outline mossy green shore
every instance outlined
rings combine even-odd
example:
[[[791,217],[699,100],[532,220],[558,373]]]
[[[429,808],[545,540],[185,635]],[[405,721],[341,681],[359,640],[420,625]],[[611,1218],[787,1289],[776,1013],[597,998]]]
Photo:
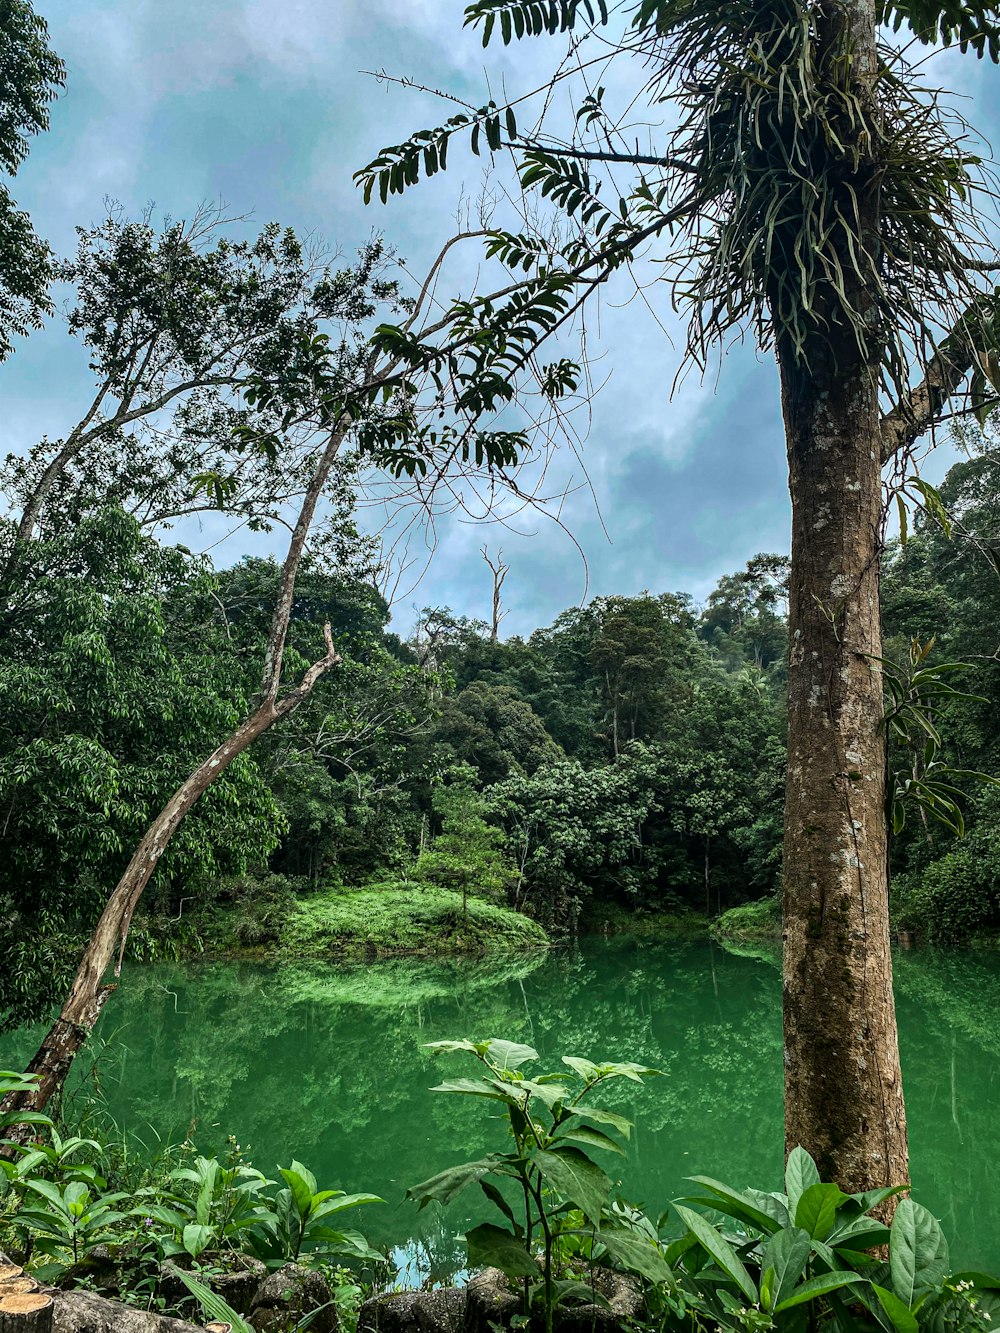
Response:
[[[527,916],[470,893],[463,904],[462,894],[437,885],[411,880],[390,880],[353,887],[334,885],[307,891],[277,875],[233,882],[212,903],[185,915],[181,922],[153,915],[139,920],[133,933],[135,955],[144,960],[206,956],[237,958],[327,958],[347,961],[408,956],[500,956],[547,948],[553,941],[542,926]],[[682,912],[642,913],[604,906],[577,923],[580,935],[623,935],[650,940],[704,937],[708,924],[700,914]]]
[[[428,885],[373,885],[358,889],[323,892],[300,902],[289,920],[283,943],[288,954],[303,956],[334,954],[342,956],[435,953],[501,953],[546,947],[549,939],[541,926],[521,914],[471,896],[465,902],[454,892]]]
[[[227,905],[219,904],[189,917],[183,932],[154,917],[141,922],[137,952],[144,957],[188,957],[200,954],[234,957],[334,958],[348,960],[414,955],[499,955],[546,948],[550,942],[542,926],[523,915],[471,895],[463,902],[461,895],[436,886],[405,881],[371,884],[356,888],[330,887],[306,894],[281,893],[263,884],[259,896],[249,890]]]

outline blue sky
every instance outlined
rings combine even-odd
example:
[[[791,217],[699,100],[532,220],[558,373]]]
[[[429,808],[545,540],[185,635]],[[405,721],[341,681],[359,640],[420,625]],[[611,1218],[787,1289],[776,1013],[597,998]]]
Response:
[[[483,183],[478,160],[452,155],[449,172],[387,207],[364,207],[350,176],[381,147],[441,118],[441,105],[418,93],[380,85],[362,71],[382,69],[483,101],[484,55],[477,36],[462,31],[463,0],[37,0],[68,69],[67,89],[53,109],[51,133],[37,140],[14,193],[58,252],[72,250],[74,225],[98,223],[108,196],[134,215],[153,202],[158,213],[187,217],[200,200],[222,197],[233,210],[319,234],[348,253],[380,228],[418,273],[452,229],[461,196],[475,195]],[[610,377],[596,399],[583,457],[597,503],[585,488],[575,489],[559,513],[569,534],[542,514],[519,517],[514,530],[444,518],[436,533],[436,548],[419,588],[404,585],[395,620],[405,630],[417,604],[447,605],[470,616],[487,613],[489,576],[477,553],[484,542],[509,560],[507,633],[527,632],[588,595],[686,590],[703,599],[721,574],[739,567],[758,550],[788,550],[789,510],[775,366],[747,345],[733,347],[703,384],[690,374],[673,397],[670,391],[679,360],[679,329],[659,288],[649,293],[661,324],[623,289],[609,294],[590,335],[599,378]],[[42,435],[63,436],[76,419],[87,385],[85,357],[55,326],[29,340],[0,371],[0,452],[27,447]],[[1000,122],[1000,77],[994,67],[949,53],[935,59],[934,80],[964,92],[963,111],[987,133]],[[542,41],[489,52],[490,77],[523,88],[546,71],[555,51]],[[257,548],[244,532],[218,549],[223,560]],[[562,485],[582,481],[580,467],[567,456],[556,467]],[[215,538],[211,527],[184,540]]]

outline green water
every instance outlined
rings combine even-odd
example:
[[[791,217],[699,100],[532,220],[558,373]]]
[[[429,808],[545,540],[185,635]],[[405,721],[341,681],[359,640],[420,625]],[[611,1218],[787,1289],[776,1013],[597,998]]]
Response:
[[[684,1191],[683,1177],[698,1172],[764,1188],[778,1187],[782,1156],[780,986],[775,966],[703,942],[654,945],[614,941],[588,943],[577,952],[496,965],[402,961],[356,967],[211,964],[134,968],[106,1010],[99,1035],[106,1047],[98,1068],[110,1111],[120,1123],[147,1138],[180,1139],[190,1131],[202,1149],[217,1150],[231,1132],[266,1172],[296,1156],[312,1168],[323,1186],[374,1191],[389,1205],[367,1209],[361,1224],[375,1243],[391,1245],[412,1272],[460,1264],[462,1251],[455,1235],[490,1212],[472,1191],[445,1215],[402,1203],[404,1188],[453,1163],[503,1144],[501,1127],[480,1099],[433,1095],[428,1088],[446,1074],[469,1072],[460,1055],[432,1061],[420,1044],[447,1037],[500,1035],[534,1044],[551,1068],[563,1053],[641,1061],[665,1072],[645,1088],[624,1085],[615,1104],[638,1124],[629,1155],[618,1167],[623,1195],[657,1213]],[[1000,1264],[1000,1129],[997,1098],[1000,1063],[1000,958],[907,952],[897,958],[897,993],[912,1149],[913,1181],[921,1199],[941,1217],[963,1267]],[[6,1042],[0,1061],[19,1055]]]

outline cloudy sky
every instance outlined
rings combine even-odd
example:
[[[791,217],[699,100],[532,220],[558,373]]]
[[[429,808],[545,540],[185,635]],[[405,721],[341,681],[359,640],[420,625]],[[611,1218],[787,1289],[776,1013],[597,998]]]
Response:
[[[380,148],[442,118],[442,105],[419,93],[381,85],[364,71],[383,70],[484,101],[484,54],[477,36],[462,31],[463,0],[36,0],[68,69],[67,89],[53,109],[51,133],[38,140],[16,183],[16,196],[57,251],[72,250],[74,225],[98,223],[108,197],[135,215],[152,202],[159,214],[187,217],[200,200],[223,198],[232,210],[312,231],[349,253],[379,228],[418,273],[453,227],[459,200],[481,190],[480,163],[453,153],[447,173],[386,207],[364,206],[350,176]],[[756,551],[787,551],[789,516],[775,368],[749,346],[733,347],[703,384],[692,375],[670,396],[679,357],[677,330],[661,288],[648,292],[656,317],[624,289],[608,294],[590,339],[598,378],[608,380],[595,400],[583,458],[594,494],[579,486],[561,507],[562,528],[542,514],[522,515],[512,529],[443,520],[435,552],[419,588],[404,587],[396,622],[406,629],[415,605],[448,605],[465,614],[485,615],[490,586],[478,552],[484,541],[510,561],[507,632],[527,632],[587,595],[684,589],[703,599],[720,574],[738,568]],[[87,385],[85,358],[55,327],[31,338],[0,371],[0,450],[25,447],[45,433],[58,438],[76,420]],[[1000,123],[1000,77],[994,67],[949,54],[935,60],[934,79],[963,91],[963,111],[987,132]],[[489,52],[489,77],[509,88],[529,86],[553,60],[552,44],[541,41]],[[560,486],[582,483],[581,466],[566,455],[556,473]],[[252,541],[242,533],[219,550],[234,560]]]

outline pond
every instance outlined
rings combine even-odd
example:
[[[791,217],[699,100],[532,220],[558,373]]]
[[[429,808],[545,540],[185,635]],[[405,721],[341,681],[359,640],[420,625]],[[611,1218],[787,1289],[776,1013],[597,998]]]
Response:
[[[782,1160],[780,982],[774,963],[732,953],[705,941],[662,944],[613,940],[587,942],[574,951],[499,963],[402,960],[354,967],[209,963],[132,968],[107,1008],[100,1028],[97,1073],[111,1116],[149,1143],[192,1136],[202,1151],[219,1150],[230,1132],[268,1175],[295,1155],[315,1172],[322,1187],[372,1191],[388,1203],[367,1209],[359,1224],[374,1243],[391,1245],[410,1276],[459,1268],[464,1250],[457,1234],[489,1216],[489,1205],[473,1190],[444,1213],[402,1202],[405,1188],[447,1166],[504,1145],[503,1131],[490,1102],[431,1093],[439,1079],[473,1072],[462,1055],[431,1058],[421,1044],[443,1038],[501,1036],[533,1044],[551,1069],[564,1054],[639,1061],[664,1072],[642,1089],[628,1083],[603,1100],[637,1122],[628,1157],[615,1160],[623,1196],[657,1214],[685,1191],[685,1176],[708,1173],[738,1186],[779,1187]],[[1000,959],[989,955],[907,952],[897,957],[897,995],[911,1136],[913,1181],[919,1198],[942,1219],[962,1267],[996,1267],[1000,1256],[1000,1027]],[[0,1065],[26,1054],[8,1038],[0,1049]]]

